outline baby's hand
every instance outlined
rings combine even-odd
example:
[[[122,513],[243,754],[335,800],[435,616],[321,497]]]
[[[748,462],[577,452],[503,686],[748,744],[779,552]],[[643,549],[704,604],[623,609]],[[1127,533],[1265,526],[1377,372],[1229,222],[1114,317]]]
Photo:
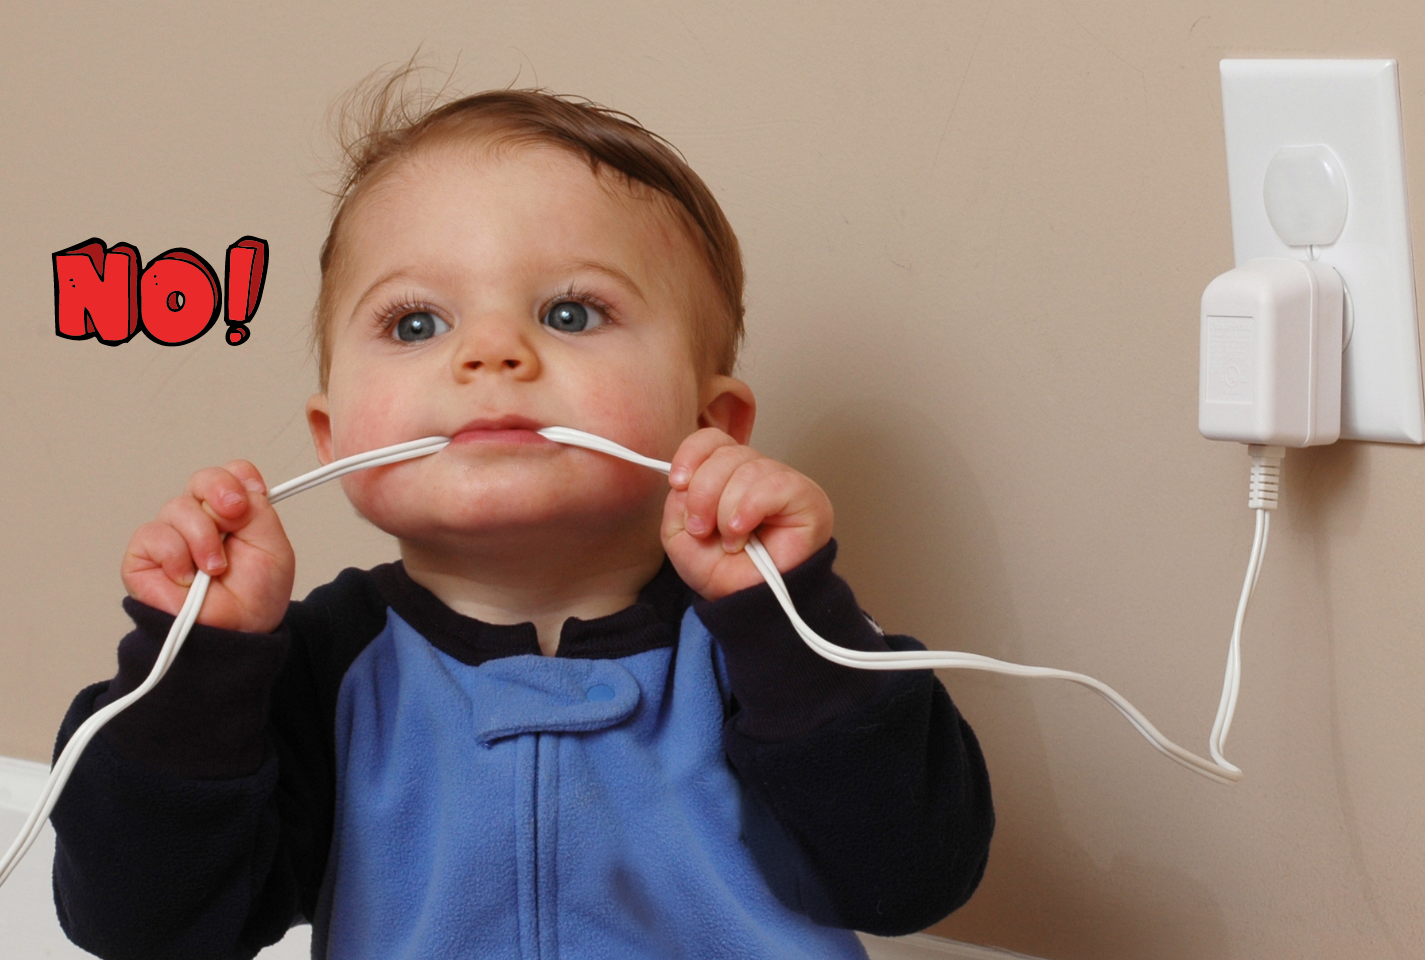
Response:
[[[682,579],[706,600],[714,600],[764,581],[743,548],[754,531],[783,573],[804,562],[831,539],[833,510],[825,492],[808,477],[737,442],[721,430],[705,428],[685,439],[673,459],[669,482],[673,489],[666,500],[662,530],[663,546]]]
[[[131,597],[174,615],[180,609],[198,568],[213,578],[197,622],[216,627],[251,632],[271,632],[284,618],[293,585],[295,564],[293,550],[273,507],[266,500],[266,485],[254,465],[238,459],[221,468],[202,469],[191,477],[183,494],[163,505],[156,520],[141,526],[132,537],[121,565],[121,577]]]

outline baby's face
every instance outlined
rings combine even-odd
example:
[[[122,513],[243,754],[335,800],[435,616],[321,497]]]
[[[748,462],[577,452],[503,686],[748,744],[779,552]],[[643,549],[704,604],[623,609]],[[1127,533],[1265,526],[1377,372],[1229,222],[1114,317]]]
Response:
[[[556,147],[518,147],[498,152],[466,144],[429,147],[406,159],[358,198],[344,225],[332,313],[329,387],[308,404],[309,423],[323,461],[433,434],[454,438],[445,450],[430,457],[348,475],[344,488],[358,510],[377,526],[402,539],[459,547],[462,538],[576,525],[596,538],[633,524],[655,537],[667,480],[653,472],[596,453],[547,442],[533,431],[546,426],[567,426],[605,436],[639,452],[668,460],[715,397],[737,383],[725,377],[699,377],[692,349],[693,305],[716,295],[709,272],[692,242],[662,205],[592,173],[586,162]]]

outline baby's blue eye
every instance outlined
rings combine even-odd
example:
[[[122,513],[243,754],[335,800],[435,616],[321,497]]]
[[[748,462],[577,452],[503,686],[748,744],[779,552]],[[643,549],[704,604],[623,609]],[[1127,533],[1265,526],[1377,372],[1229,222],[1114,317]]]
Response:
[[[396,339],[407,342],[427,340],[450,329],[449,325],[443,320],[431,313],[422,311],[405,314],[396,323],[393,329],[393,334]]]
[[[597,309],[589,305],[567,299],[554,304],[543,317],[542,322],[553,329],[563,332],[572,333],[584,332],[602,325],[606,320]]]

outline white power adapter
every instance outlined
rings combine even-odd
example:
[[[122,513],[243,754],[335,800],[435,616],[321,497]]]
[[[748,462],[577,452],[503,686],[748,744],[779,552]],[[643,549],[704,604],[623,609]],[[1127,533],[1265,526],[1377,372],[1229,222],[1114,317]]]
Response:
[[[1340,435],[1344,291],[1339,273],[1321,262],[1274,257],[1255,259],[1214,279],[1204,291],[1201,304],[1199,426],[1203,437],[1261,445],[1300,447],[1334,443]]]

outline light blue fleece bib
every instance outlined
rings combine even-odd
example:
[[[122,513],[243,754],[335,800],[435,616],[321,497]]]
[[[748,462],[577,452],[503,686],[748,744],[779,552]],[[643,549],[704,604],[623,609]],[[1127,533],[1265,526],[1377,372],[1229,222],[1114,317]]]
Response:
[[[576,960],[865,959],[854,933],[816,924],[780,905],[739,838],[742,796],[721,748],[727,686],[714,640],[689,609],[677,644],[618,659],[511,656],[471,667],[439,651],[392,611],[383,631],[352,664],[340,687],[336,723],[337,800],[334,838],[328,870],[332,908],[326,954],[330,960]]]

